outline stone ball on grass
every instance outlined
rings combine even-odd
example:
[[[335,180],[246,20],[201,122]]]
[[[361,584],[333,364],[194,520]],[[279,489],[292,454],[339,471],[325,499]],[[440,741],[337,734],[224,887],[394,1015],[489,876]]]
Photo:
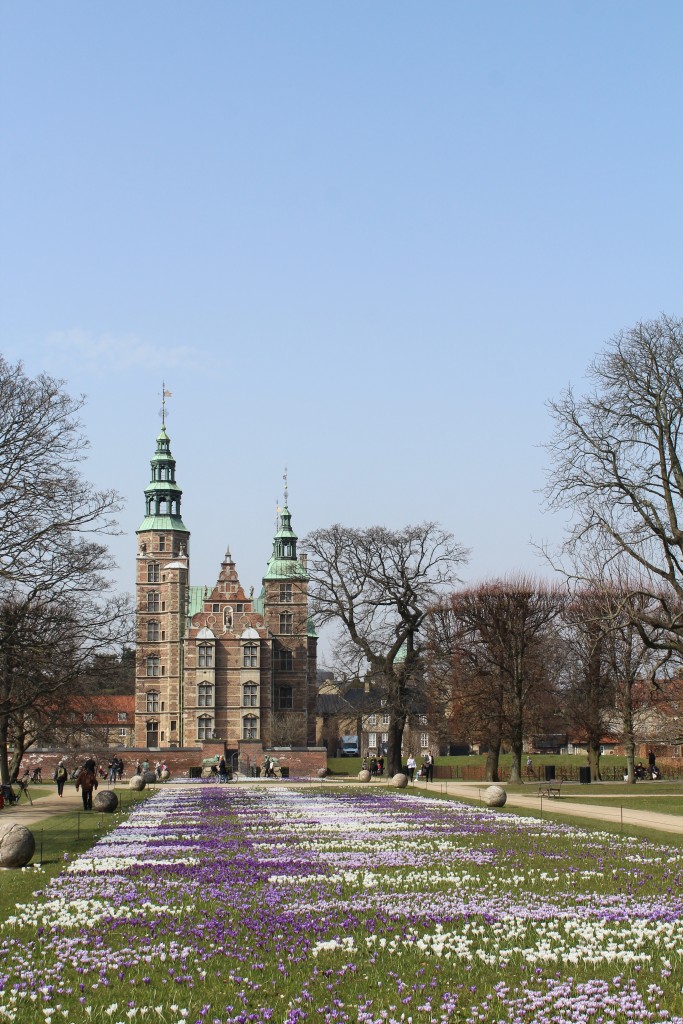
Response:
[[[367,783],[370,782],[371,776],[370,772],[367,770],[361,770],[358,775],[358,780],[363,783]]]
[[[328,772],[328,768],[320,768],[317,772],[317,777],[321,779],[323,779],[327,776]]]
[[[146,785],[155,784],[158,780],[155,772],[151,771],[145,771],[142,777]]]
[[[397,788],[402,789],[407,787],[408,783],[408,778],[406,774],[401,773],[397,773],[392,777],[391,781],[391,785]]]
[[[27,865],[35,852],[35,839],[30,829],[18,823],[7,822],[0,824],[0,868],[21,868]]]
[[[129,789],[136,791],[142,791],[145,787],[145,781],[142,775],[135,775],[130,778],[128,785],[129,785]]]
[[[483,798],[485,803],[491,807],[503,807],[507,800],[507,793],[502,787],[495,785],[489,787],[485,790]]]
[[[93,798],[93,805],[96,810],[107,813],[113,813],[116,809],[118,805],[118,797],[112,790],[102,790]]]
[[[168,769],[162,769],[160,777],[162,781],[167,781],[170,777],[170,773]]]

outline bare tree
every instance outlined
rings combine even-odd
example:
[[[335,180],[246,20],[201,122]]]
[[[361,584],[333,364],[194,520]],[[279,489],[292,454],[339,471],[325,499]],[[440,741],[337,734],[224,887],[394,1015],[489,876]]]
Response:
[[[394,531],[381,527],[354,529],[338,525],[312,532],[304,541],[311,584],[312,608],[317,624],[333,623],[338,626],[337,655],[356,674],[368,673],[385,712],[389,714],[387,764],[389,775],[400,771],[403,729],[422,687],[422,630],[427,609],[436,599],[442,588],[455,582],[457,569],[466,561],[468,551],[436,523],[426,523]]]
[[[108,653],[129,642],[132,630],[132,616],[128,597],[84,596],[79,597],[39,599],[30,595],[5,598],[0,603],[0,781],[7,782],[17,774],[23,755],[50,721],[59,720],[59,705],[65,696],[86,692],[88,673],[96,654]],[[11,759],[9,755],[10,740],[13,750]]]
[[[81,477],[78,467],[85,457],[88,445],[77,417],[85,399],[72,399],[64,390],[64,382],[42,374],[33,379],[26,375],[20,362],[12,366],[0,355],[0,592],[15,588],[54,593],[79,593],[96,585],[107,587],[105,575],[113,564],[106,547],[94,540],[93,535],[116,532],[114,516],[120,507],[120,498],[113,490],[97,491]]]
[[[565,600],[563,591],[555,585],[542,584],[527,577],[519,576],[492,581],[452,594],[446,606],[442,605],[439,615],[452,617],[449,629],[453,656],[470,671],[460,675],[461,699],[465,705],[476,706],[482,724],[487,722],[492,754],[487,765],[487,777],[495,780],[498,768],[497,757],[502,739],[508,739],[513,755],[511,781],[522,782],[521,762],[524,741],[532,705],[542,687],[548,684],[548,647],[554,639],[553,624],[561,611]]]
[[[549,406],[555,421],[554,435],[548,446],[551,459],[546,495],[549,508],[570,510],[572,519],[564,547],[574,565],[570,573],[598,588],[614,562],[625,559],[631,564],[630,577],[636,578],[642,641],[664,652],[673,649],[683,654],[683,468],[679,446],[683,424],[683,320],[662,315],[659,319],[640,323],[618,334],[588,369],[593,388],[587,396],[578,399],[570,388]],[[576,566],[591,565],[592,571],[584,575]]]

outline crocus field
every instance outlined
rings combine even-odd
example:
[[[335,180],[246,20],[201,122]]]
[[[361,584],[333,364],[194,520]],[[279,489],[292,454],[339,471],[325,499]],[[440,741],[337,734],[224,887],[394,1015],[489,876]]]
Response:
[[[189,784],[163,790],[143,803],[87,853],[65,864],[64,870],[0,926],[0,1020],[47,1024],[94,1022],[176,1024],[293,1024],[300,1021],[363,1024],[585,1024],[683,1024],[683,851],[671,847],[379,788],[303,789],[253,784]]]

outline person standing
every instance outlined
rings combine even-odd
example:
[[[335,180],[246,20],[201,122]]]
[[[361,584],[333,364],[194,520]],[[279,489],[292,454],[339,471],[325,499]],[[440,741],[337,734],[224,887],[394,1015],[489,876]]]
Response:
[[[108,781],[111,786],[117,781],[118,767],[117,758],[113,755],[110,760],[108,766]]]
[[[408,756],[406,764],[408,778],[411,784],[414,779],[414,775],[416,767],[416,761],[414,756],[411,751]]]
[[[427,782],[433,782],[434,759],[431,753],[431,751],[427,750],[423,758],[425,778]]]
[[[65,783],[67,780],[68,775],[63,758],[59,762],[55,770],[53,778],[57,785],[57,791],[60,798],[63,796],[63,791]]]

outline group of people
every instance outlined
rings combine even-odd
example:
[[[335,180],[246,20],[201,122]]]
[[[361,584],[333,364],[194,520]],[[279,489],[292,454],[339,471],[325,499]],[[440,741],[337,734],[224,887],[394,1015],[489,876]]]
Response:
[[[210,779],[219,783],[227,783],[229,780],[229,772],[225,758],[222,754],[217,762],[210,766]]]
[[[115,755],[111,757],[108,766],[108,780],[110,784],[121,781],[123,777],[124,767],[124,761],[119,757]]]
[[[416,760],[412,752],[409,753],[406,763],[406,773],[411,784],[417,777],[428,782],[433,781],[434,759],[431,751],[427,750],[422,757],[422,766],[418,769]],[[372,755],[363,757],[361,769],[370,771],[371,776],[382,776],[384,772],[384,756],[380,755],[376,757]]]

